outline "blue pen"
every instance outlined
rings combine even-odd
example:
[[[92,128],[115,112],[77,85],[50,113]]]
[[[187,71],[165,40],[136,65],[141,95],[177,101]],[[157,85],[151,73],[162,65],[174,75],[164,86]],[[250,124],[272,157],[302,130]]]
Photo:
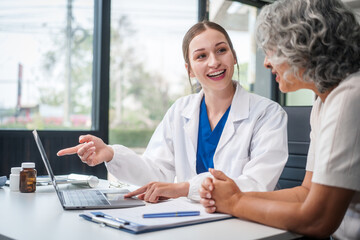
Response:
[[[177,212],[171,212],[159,213],[155,213],[143,214],[143,218],[155,218],[172,217],[177,217],[194,216],[198,216],[200,215],[200,211],[179,211]]]

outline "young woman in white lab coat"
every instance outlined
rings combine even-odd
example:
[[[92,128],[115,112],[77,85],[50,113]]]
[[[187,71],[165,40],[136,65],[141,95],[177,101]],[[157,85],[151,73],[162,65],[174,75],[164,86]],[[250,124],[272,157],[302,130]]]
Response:
[[[143,155],[138,155],[127,147],[120,145],[107,145],[100,139],[94,136],[88,135],[80,137],[78,146],[59,151],[58,156],[77,153],[81,160],[91,166],[104,162],[109,172],[120,180],[135,185],[146,185],[127,195],[129,197],[136,195],[141,199],[150,202],[156,202],[163,199],[186,196],[194,200],[200,200],[198,190],[203,179],[209,175],[208,168],[214,167],[223,171],[234,180],[239,187],[245,191],[269,191],[274,189],[288,157],[287,146],[287,115],[278,104],[268,99],[247,92],[236,82],[232,80],[234,66],[237,62],[236,55],[227,32],[218,24],[210,22],[202,22],[194,25],[186,34],[183,41],[183,51],[186,68],[190,77],[197,79],[202,88],[201,92],[178,99],[168,111],[154,133]]]

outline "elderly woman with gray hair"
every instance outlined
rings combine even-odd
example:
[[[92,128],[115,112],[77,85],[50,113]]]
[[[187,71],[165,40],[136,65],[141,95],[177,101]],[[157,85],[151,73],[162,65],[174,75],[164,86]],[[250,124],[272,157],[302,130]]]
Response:
[[[345,239],[360,239],[360,71],[360,26],[354,14],[339,0],[280,0],[263,8],[258,18],[257,27],[257,41],[265,52],[266,56],[264,66],[271,69],[282,92],[291,92],[300,89],[311,89],[318,97],[311,112],[311,141],[307,159],[306,174],[301,186],[272,192],[242,192],[230,178],[220,171],[211,169],[213,177],[204,180],[200,189],[201,202],[208,212],[225,212],[241,218],[288,230],[309,236],[326,237],[334,233],[334,238]]]

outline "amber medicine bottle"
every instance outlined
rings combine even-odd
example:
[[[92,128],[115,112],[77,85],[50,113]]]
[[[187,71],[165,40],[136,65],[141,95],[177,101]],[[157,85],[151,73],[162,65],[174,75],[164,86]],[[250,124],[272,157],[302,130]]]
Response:
[[[22,168],[22,170],[20,172],[20,192],[25,193],[35,192],[36,188],[36,178],[37,172],[35,168],[35,163],[31,162],[23,162],[21,166]]]

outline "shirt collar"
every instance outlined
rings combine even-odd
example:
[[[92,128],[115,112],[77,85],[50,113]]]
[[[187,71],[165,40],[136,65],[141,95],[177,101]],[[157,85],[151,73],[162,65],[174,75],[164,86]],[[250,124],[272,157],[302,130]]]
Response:
[[[229,113],[228,120],[231,119],[233,122],[248,118],[249,116],[250,102],[250,93],[243,89],[240,84],[236,81],[234,81],[235,83],[236,88],[234,96],[232,101],[231,108]],[[182,116],[188,119],[190,119],[194,117],[194,116],[198,117],[201,101],[204,95],[204,93],[202,89],[199,93],[195,94],[194,93],[194,98],[191,100],[193,104],[190,104],[184,108],[182,112]]]

